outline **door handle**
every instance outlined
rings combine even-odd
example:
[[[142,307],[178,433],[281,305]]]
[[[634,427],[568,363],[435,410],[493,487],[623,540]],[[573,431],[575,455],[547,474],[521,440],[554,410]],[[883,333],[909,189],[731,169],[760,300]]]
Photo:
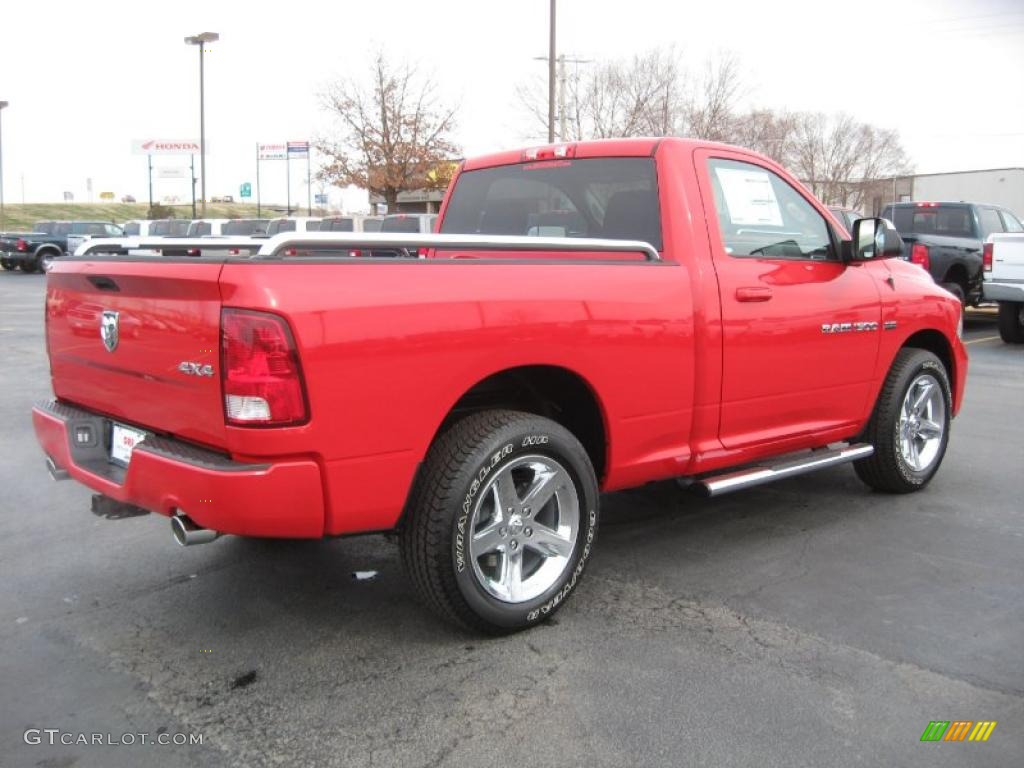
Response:
[[[772,290],[767,287],[740,287],[736,289],[736,299],[741,302],[763,302],[772,299]]]

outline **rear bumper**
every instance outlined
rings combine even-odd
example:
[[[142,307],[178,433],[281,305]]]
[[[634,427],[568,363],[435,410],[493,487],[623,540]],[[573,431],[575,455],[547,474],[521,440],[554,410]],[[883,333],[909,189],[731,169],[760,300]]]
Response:
[[[983,287],[984,299],[991,301],[1001,301],[1024,302],[1024,282],[1017,283],[1005,282],[992,282],[986,281]]]
[[[128,468],[108,462],[111,419],[55,400],[37,403],[31,414],[37,438],[46,456],[61,470],[88,487],[111,498],[169,516],[180,510],[201,526],[227,534],[287,538],[321,538],[324,533],[324,498],[320,466],[311,459],[291,459],[255,464],[232,461],[229,457],[169,438],[151,435],[135,448]]]

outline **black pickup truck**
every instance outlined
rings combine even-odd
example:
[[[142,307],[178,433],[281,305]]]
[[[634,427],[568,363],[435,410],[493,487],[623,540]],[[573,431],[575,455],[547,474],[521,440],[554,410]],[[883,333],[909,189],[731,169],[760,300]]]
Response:
[[[6,271],[18,268],[25,272],[45,271],[50,261],[68,253],[68,235],[88,235],[100,237],[118,237],[123,235],[123,229],[109,222],[95,221],[42,221],[35,224],[31,233],[0,233],[0,263]]]
[[[998,206],[963,202],[908,202],[886,205],[880,215],[893,223],[904,243],[904,258],[925,268],[936,282],[959,298],[964,305],[977,305],[982,299],[983,245],[989,235],[1009,231],[1020,231],[1021,224],[1013,213]]]

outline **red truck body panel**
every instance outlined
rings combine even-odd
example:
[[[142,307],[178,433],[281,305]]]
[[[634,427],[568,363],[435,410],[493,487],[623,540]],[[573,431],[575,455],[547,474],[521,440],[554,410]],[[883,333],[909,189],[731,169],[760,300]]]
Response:
[[[66,424],[37,408],[33,418],[43,449],[59,465],[99,492],[169,515],[178,506],[201,524],[224,532],[274,536],[318,536],[392,529],[398,522],[418,468],[453,406],[481,380],[514,368],[543,366],[568,372],[583,382],[599,404],[606,440],[602,489],[613,490],[664,478],[701,473],[853,437],[863,428],[892,360],[910,336],[931,333],[949,348],[955,409],[960,409],[967,357],[957,336],[958,306],[918,268],[896,260],[863,263],[730,257],[721,242],[707,168],[708,157],[750,161],[776,173],[804,195],[801,185],[773,162],[735,148],[678,139],[638,139],[576,144],[573,158],[652,156],[656,164],[663,242],[661,263],[605,254],[442,252],[425,259],[280,260],[208,262],[72,260],[58,262],[48,278],[48,336],[55,393],[61,401],[264,468],[250,472],[193,471],[144,450],[134,457],[120,484],[73,464]],[[175,366],[185,360],[219,367],[219,316],[222,306],[271,312],[286,320],[295,339],[308,397],[309,420],[303,425],[266,429],[225,425],[220,379],[180,377]],[[122,312],[122,350],[106,353],[96,333],[103,310]],[[822,324],[836,321],[878,323],[878,332],[834,336],[822,333]],[[519,150],[466,161],[458,174],[524,160]],[[806,199],[831,223],[830,213],[807,193]]]

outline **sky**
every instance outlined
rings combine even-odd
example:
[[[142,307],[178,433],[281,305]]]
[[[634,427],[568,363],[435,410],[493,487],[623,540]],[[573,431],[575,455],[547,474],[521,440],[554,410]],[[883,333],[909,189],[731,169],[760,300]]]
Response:
[[[57,2],[7,2],[0,16],[5,39],[0,49],[0,98],[11,105],[1,112],[4,196],[9,203],[59,201],[67,190],[80,202],[105,191],[147,199],[146,157],[131,154],[135,139],[196,139],[199,133],[198,52],[183,39],[207,30],[221,34],[206,55],[207,195],[239,195],[239,184],[256,181],[255,144],[330,137],[333,124],[320,96],[337,78],[362,76],[378,48],[395,61],[408,60],[436,81],[440,100],[459,106],[455,139],[467,156],[543,142],[544,128],[533,123],[515,96],[516,85],[545,73],[548,36],[548,0],[466,0],[269,3],[179,0],[170,5],[101,1]],[[588,60],[627,58],[655,46],[674,46],[693,69],[721,50],[738,56],[743,74],[743,106],[849,113],[861,121],[898,130],[917,173],[1024,166],[1024,0],[859,0],[847,3],[729,0],[696,3],[648,0],[558,0],[558,52]],[[287,194],[283,161],[261,163],[261,196],[264,202],[283,203]],[[357,210],[366,205],[366,194],[327,188],[332,205]],[[187,181],[156,179],[154,196],[188,196]],[[306,198],[305,162],[291,163],[292,201]],[[182,166],[188,158],[158,157],[154,165]]]

